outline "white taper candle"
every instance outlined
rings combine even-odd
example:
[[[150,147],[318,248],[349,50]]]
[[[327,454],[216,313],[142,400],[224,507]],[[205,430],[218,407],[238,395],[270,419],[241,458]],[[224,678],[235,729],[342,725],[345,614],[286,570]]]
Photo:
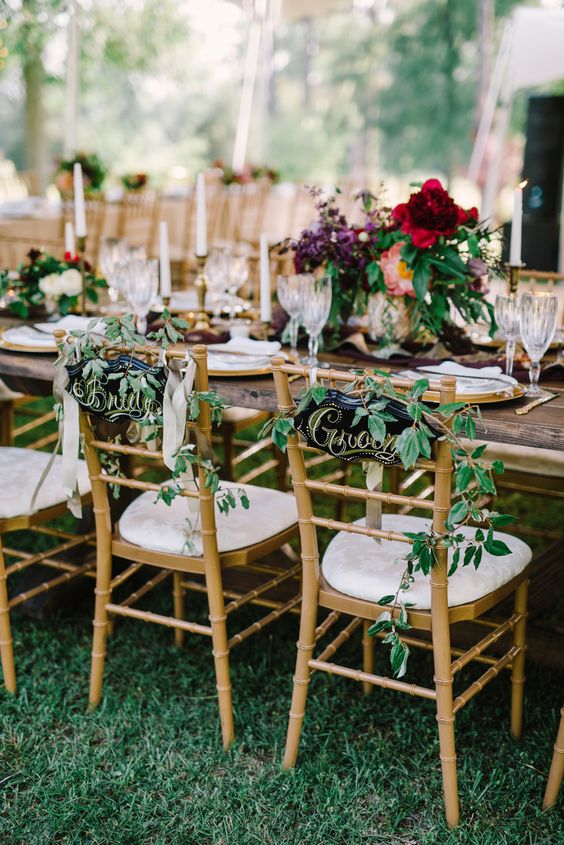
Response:
[[[265,232],[260,235],[260,318],[262,322],[270,323],[271,318],[271,295],[270,272],[270,264],[268,238]]]
[[[73,170],[74,195],[75,213],[75,230],[77,238],[86,237],[87,233],[83,180],[82,168],[79,162],[75,162]]]
[[[207,256],[207,222],[206,193],[205,176],[202,172],[198,174],[196,184],[196,256]]]
[[[70,221],[65,221],[65,254],[68,253],[72,256],[74,256],[76,252],[73,223]]]
[[[511,231],[510,252],[509,263],[514,266],[521,265],[522,224],[523,208],[523,182],[515,189],[514,196],[513,216],[511,226]]]
[[[161,297],[170,297],[171,293],[171,283],[170,260],[169,250],[168,227],[166,221],[160,221],[159,228],[159,250],[160,272],[160,291]]]

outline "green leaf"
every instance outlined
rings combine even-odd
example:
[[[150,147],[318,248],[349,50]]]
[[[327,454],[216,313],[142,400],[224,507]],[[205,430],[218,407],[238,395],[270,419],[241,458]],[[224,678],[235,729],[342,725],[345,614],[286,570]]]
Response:
[[[495,556],[503,556],[511,554],[511,550],[507,544],[503,541],[488,536],[484,543],[484,547],[486,551]]]
[[[368,427],[370,435],[376,442],[381,443],[385,440],[386,434],[386,428],[385,424],[378,416],[371,414],[368,418]]]
[[[395,595],[386,595],[376,602],[378,605],[383,606],[391,604],[395,599]]]
[[[474,472],[479,488],[483,492],[495,495],[496,493],[496,487],[489,471],[481,465],[475,465]]]
[[[481,457],[484,453],[486,451],[488,443],[479,446],[474,449],[471,454],[472,459],[477,459]]]
[[[502,474],[505,472],[505,468],[504,463],[500,460],[494,460],[492,464],[492,469],[494,473],[498,474]]]
[[[430,271],[426,262],[421,258],[420,258],[414,268],[413,279],[412,281],[414,290],[419,301],[423,301],[427,292],[430,279]]]
[[[468,514],[468,505],[465,499],[457,503],[451,508],[447,520],[447,526],[453,526],[462,522],[465,520]]]
[[[468,486],[472,479],[473,475],[473,470],[467,463],[466,465],[462,465],[457,468],[455,477],[456,479],[456,492],[461,493],[467,490]]]
[[[418,434],[416,428],[410,427],[401,432],[396,441],[396,448],[405,470],[413,466],[419,457],[420,449]]]
[[[516,521],[516,517],[508,514],[491,514],[490,519],[493,526],[497,528],[505,526],[511,524]]]

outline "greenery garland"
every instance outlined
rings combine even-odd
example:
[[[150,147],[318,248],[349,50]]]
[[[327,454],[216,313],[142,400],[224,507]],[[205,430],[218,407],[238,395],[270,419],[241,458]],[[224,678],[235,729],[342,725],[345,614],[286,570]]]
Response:
[[[145,337],[137,332],[134,315],[129,314],[91,319],[86,331],[72,330],[73,343],[68,347],[62,342],[56,364],[71,365],[80,360],[87,361],[81,373],[84,379],[104,376],[109,364],[107,354],[127,347],[132,362],[135,348],[146,347],[147,352],[156,348],[167,349],[170,345],[184,340],[179,329],[188,329],[188,324],[183,319],[173,316],[165,308],[162,314],[163,326]],[[162,501],[168,506],[183,490],[182,480],[191,467],[194,472],[194,484],[198,485],[197,468],[204,470],[205,484],[214,496],[220,512],[226,515],[240,503],[247,510],[250,504],[244,488],[222,488],[219,473],[220,467],[216,464],[210,444],[207,444],[207,455],[200,456],[194,444],[184,442],[175,455],[175,465],[171,473],[171,480],[162,483],[155,502]],[[119,391],[123,396],[129,391],[142,393],[153,401],[160,384],[150,372],[140,372],[129,367],[123,372],[107,374],[108,380],[119,379]],[[192,390],[187,400],[187,419],[193,422],[197,420],[202,402],[209,406],[212,424],[221,425],[223,409],[227,406],[225,401],[215,390],[201,391]],[[163,425],[163,415],[148,414],[137,423],[144,429],[143,442],[156,440]],[[196,551],[191,539],[196,527],[188,521],[186,547],[190,554]],[[120,476],[119,462],[109,461],[106,466],[113,475]],[[62,419],[62,406],[55,404],[56,419]],[[116,498],[120,487],[112,484],[112,493]],[[117,435],[113,442],[120,442],[122,435]],[[104,334],[100,330],[100,324],[104,325]]]
[[[400,678],[406,671],[409,649],[400,636],[409,629],[408,608],[414,606],[400,597],[407,593],[417,571],[429,576],[433,566],[438,562],[436,551],[439,541],[453,553],[448,577],[461,566],[473,565],[478,570],[484,551],[496,556],[503,556],[511,553],[507,544],[494,536],[495,529],[512,523],[515,517],[489,510],[480,504],[481,496],[497,494],[494,475],[504,473],[504,464],[498,460],[489,463],[483,459],[486,445],[469,448],[459,436],[464,435],[471,441],[475,436],[475,418],[480,416],[479,407],[463,402],[455,402],[432,408],[421,400],[430,387],[427,379],[418,379],[407,393],[395,389],[388,374],[377,370],[367,376],[364,370],[355,370],[356,379],[345,387],[343,392],[354,395],[362,401],[362,407],[357,410],[353,426],[365,415],[371,436],[379,442],[389,441],[399,457],[405,470],[412,468],[420,458],[431,458],[431,426],[448,441],[453,459],[456,501],[449,512],[443,534],[438,534],[431,528],[427,531],[404,533],[411,540],[411,550],[397,561],[404,564],[396,594],[381,597],[377,603],[386,609],[369,630],[370,635],[384,634],[383,642],[390,646],[390,661],[393,675]],[[289,435],[295,432],[293,415],[301,412],[312,402],[319,404],[325,398],[328,389],[317,383],[301,395],[298,407],[290,415],[280,415],[268,421],[260,432],[260,438],[269,433],[275,443],[282,451],[286,450]],[[388,435],[386,423],[396,419],[385,410],[390,400],[403,403],[413,422],[398,435]],[[472,539],[468,539],[459,529],[470,522],[479,523]],[[382,376],[382,382],[373,377]]]

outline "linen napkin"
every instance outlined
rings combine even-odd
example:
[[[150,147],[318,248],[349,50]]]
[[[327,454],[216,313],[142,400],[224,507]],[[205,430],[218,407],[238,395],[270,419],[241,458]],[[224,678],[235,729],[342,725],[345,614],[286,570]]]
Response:
[[[92,317],[69,314],[56,321],[39,322],[34,324],[34,327],[43,333],[50,334],[55,330],[64,330],[68,332],[75,330],[85,331]],[[96,330],[98,331],[100,327],[97,325]]]
[[[445,361],[439,364],[426,365],[420,369],[404,371],[399,374],[410,378],[416,377],[420,378],[426,376],[439,375],[449,375],[457,377],[457,394],[464,395],[480,394],[490,392],[498,392],[518,384],[516,379],[503,373],[501,368],[497,366],[475,367],[468,367],[453,361]]]
[[[9,328],[4,332],[3,337],[6,342],[12,344],[32,349],[38,347],[52,347],[55,352],[56,346],[55,338],[51,335],[40,331],[32,326],[26,325],[22,325]]]
[[[234,353],[239,355],[260,356],[272,356],[279,352],[281,348],[280,342],[276,341],[257,341],[250,338],[238,337],[230,339],[227,343],[215,344],[207,351],[211,354],[218,352]]]

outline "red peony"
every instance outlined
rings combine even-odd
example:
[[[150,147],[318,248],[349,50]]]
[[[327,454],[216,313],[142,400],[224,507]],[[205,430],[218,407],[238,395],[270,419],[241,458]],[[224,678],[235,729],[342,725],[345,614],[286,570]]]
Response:
[[[397,205],[392,212],[394,219],[398,221],[402,232],[411,236],[412,244],[419,248],[427,248],[434,245],[439,236],[446,236],[454,234],[460,225],[478,219],[478,211],[474,208],[467,212],[456,204],[438,180],[430,179],[425,182],[419,192],[411,194],[408,202]]]

